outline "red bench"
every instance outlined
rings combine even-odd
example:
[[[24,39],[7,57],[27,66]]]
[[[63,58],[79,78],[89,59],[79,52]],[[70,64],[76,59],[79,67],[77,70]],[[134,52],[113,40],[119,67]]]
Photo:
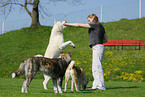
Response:
[[[143,39],[133,39],[129,40],[107,40],[109,41],[103,44],[105,46],[110,46],[110,50],[112,45],[113,47],[114,45],[114,49],[116,45],[117,46],[119,50],[119,46],[122,46],[122,51],[123,49],[123,47],[126,46],[135,46],[135,50],[137,45],[138,46],[140,51],[142,45],[143,47],[143,44],[145,49],[145,40]]]

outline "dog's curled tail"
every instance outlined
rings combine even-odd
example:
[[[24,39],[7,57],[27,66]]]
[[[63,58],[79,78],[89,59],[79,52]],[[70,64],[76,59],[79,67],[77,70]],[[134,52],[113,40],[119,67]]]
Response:
[[[19,69],[12,73],[12,78],[15,78],[16,77],[24,74],[24,70],[26,62],[26,60],[23,60],[23,61],[20,65]]]
[[[16,78],[14,77],[19,76],[23,74],[21,71],[18,70],[12,73],[12,78]]]
[[[43,55],[37,54],[39,55],[35,55],[34,57],[43,57]]]
[[[72,68],[75,63],[75,61],[71,61],[67,69],[72,69]]]

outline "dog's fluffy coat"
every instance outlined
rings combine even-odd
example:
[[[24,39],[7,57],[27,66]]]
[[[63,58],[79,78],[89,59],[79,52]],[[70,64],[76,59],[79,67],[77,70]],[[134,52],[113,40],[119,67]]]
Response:
[[[73,83],[75,83],[75,87],[76,91],[80,91],[81,89],[81,85],[84,90],[85,90],[87,85],[89,81],[89,79],[87,79],[85,73],[84,74],[83,69],[73,65],[76,63],[73,61],[71,61],[71,62],[67,68],[65,74],[65,87],[64,91],[68,90],[67,89],[67,84],[69,80],[69,79],[71,75],[72,80],[71,91],[75,90],[73,88]]]
[[[12,74],[12,78],[16,77],[17,76],[22,75],[25,71],[25,79],[26,79],[23,83],[21,92],[25,92],[26,94],[28,91],[28,87],[30,84],[30,83],[34,77],[37,72],[37,71],[41,71],[42,73],[51,77],[52,77],[53,85],[55,94],[56,93],[58,93],[57,90],[57,84],[58,86],[59,93],[63,93],[62,92],[62,85],[63,77],[65,73],[66,69],[71,61],[71,51],[67,52],[69,53],[63,53],[61,54],[61,58],[53,58],[53,59],[41,57],[32,57],[24,59],[20,65],[19,69],[13,73]]]
[[[54,24],[54,25],[52,29],[50,38],[48,46],[45,53],[44,57],[51,58],[58,58],[60,55],[60,50],[64,50],[68,45],[70,45],[74,47],[75,47],[75,46],[72,41],[70,41],[64,42],[63,33],[64,28],[66,28],[66,26],[62,25],[66,22],[64,20],[63,22],[57,21],[55,19]]]

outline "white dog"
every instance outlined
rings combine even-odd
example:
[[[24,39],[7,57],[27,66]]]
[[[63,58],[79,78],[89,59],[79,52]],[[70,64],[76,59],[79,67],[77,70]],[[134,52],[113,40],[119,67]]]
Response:
[[[54,25],[52,29],[50,38],[48,46],[45,53],[44,57],[49,58],[56,58],[60,57],[60,51],[63,50],[69,45],[73,46],[75,49],[75,46],[73,42],[71,41],[64,42],[63,33],[64,28],[65,28],[67,27],[63,25],[66,21],[61,22],[59,21],[54,20]],[[43,81],[44,89],[47,89],[47,86],[46,86],[48,82],[51,77],[50,77],[46,75],[44,75],[45,80]]]
[[[49,58],[58,58],[60,55],[60,50],[66,49],[65,48],[69,45],[70,45],[74,47],[75,47],[75,46],[72,41],[68,41],[64,43],[63,32],[64,28],[66,28],[66,26],[62,25],[66,22],[65,21],[61,22],[57,22],[55,19],[54,24],[54,25],[52,29],[50,38],[48,46],[46,51],[44,57]]]

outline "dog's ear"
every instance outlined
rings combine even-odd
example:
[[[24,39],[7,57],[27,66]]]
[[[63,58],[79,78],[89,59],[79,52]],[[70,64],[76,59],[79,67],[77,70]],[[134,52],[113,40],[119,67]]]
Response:
[[[58,23],[57,22],[55,18],[54,20],[54,24]]]

